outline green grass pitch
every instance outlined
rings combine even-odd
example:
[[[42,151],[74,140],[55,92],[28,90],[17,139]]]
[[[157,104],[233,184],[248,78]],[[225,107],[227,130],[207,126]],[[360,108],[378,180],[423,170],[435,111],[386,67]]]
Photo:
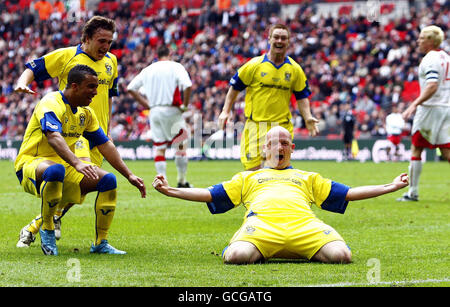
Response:
[[[138,191],[116,172],[118,180],[118,205],[108,239],[113,246],[128,251],[127,256],[89,255],[89,249],[94,237],[94,218],[93,205],[95,194],[89,194],[84,204],[75,206],[63,219],[61,240],[57,242],[60,255],[56,257],[45,257],[40,249],[39,236],[29,249],[20,249],[15,247],[20,229],[40,212],[40,200],[22,191],[15,176],[12,161],[0,161],[0,214],[2,218],[0,225],[0,287],[19,286],[72,286],[223,287],[285,287],[329,285],[354,286],[450,286],[450,260],[449,256],[450,236],[450,199],[449,164],[442,162],[428,162],[424,165],[420,187],[420,203],[399,203],[394,200],[406,190],[399,191],[373,199],[350,203],[344,215],[314,209],[317,216],[340,233],[352,249],[353,263],[346,265],[330,265],[302,261],[272,260],[264,264],[237,266],[223,264],[220,254],[242,222],[244,208],[238,208],[221,215],[211,215],[205,204],[163,197],[150,186],[155,173],[153,161],[127,161],[128,166],[146,181],[148,195],[146,199],[141,199]],[[407,170],[408,163],[311,162],[307,161],[293,161],[293,167],[318,172],[328,178],[352,186],[389,183],[398,174]],[[197,187],[206,187],[228,179],[242,168],[238,161],[191,161],[188,167],[189,181]],[[176,184],[176,172],[173,160],[168,162],[168,177],[171,184]],[[107,170],[113,169],[105,162]]]

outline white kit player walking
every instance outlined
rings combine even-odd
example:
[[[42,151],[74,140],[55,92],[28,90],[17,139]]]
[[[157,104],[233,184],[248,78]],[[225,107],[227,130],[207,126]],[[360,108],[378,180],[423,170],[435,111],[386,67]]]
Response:
[[[166,149],[173,144],[177,146],[175,157],[175,162],[178,174],[177,178],[178,182],[178,187],[191,187],[186,178],[188,159],[186,153],[188,132],[185,121],[182,116],[183,111],[187,108],[190,98],[192,83],[188,73],[184,67],[179,63],[171,60],[170,55],[170,49],[166,46],[160,46],[157,50],[158,61],[144,68],[130,83],[127,88],[128,92],[136,99],[138,103],[150,109],[150,131],[153,144],[156,147],[155,166],[157,173],[166,176],[166,159],[165,157]],[[183,99],[180,97],[183,93]]]
[[[415,112],[412,129],[412,141],[411,149],[412,155],[409,167],[410,185],[408,192],[403,195],[398,201],[418,201],[418,191],[419,179],[422,169],[421,155],[424,148],[439,148],[444,158],[450,162],[450,56],[444,51],[438,49],[444,39],[444,32],[438,27],[433,25],[423,28],[420,33],[418,41],[419,51],[425,54],[419,66],[419,81],[421,91],[419,97],[415,99],[411,105],[404,111],[402,115],[404,119],[408,119]]]

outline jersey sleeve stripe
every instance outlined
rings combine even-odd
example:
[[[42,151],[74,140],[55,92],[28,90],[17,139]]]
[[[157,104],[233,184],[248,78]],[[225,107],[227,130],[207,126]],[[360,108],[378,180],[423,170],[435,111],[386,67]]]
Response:
[[[45,60],[42,56],[25,64],[26,67],[33,71],[35,81],[40,82],[38,81],[43,81],[52,78],[47,71],[45,65]]]
[[[348,203],[345,199],[349,189],[349,187],[343,184],[336,182],[332,181],[331,188],[330,192],[326,200],[322,203],[321,208],[325,210],[337,213],[343,214],[347,207]]]
[[[96,146],[101,145],[109,141],[109,139],[106,135],[101,127],[97,130],[92,132],[85,131],[84,130],[83,135],[89,142],[90,149],[91,149]]]
[[[308,82],[306,80],[306,85],[304,89],[301,91],[293,91],[294,95],[297,100],[307,98],[311,95],[311,91],[310,91]]]
[[[109,89],[109,97],[118,96],[119,96],[118,84],[118,80],[116,77],[113,81],[113,85],[111,89]]]
[[[208,202],[207,204],[208,208],[212,214],[218,214],[226,212],[235,207],[225,190],[222,184],[218,184],[209,188],[212,198],[212,202]]]
[[[238,73],[237,73],[231,78],[230,83],[230,84],[235,90],[240,91],[244,90],[247,86],[242,82],[238,75]]]
[[[58,132],[61,133],[62,131],[62,125],[61,123],[54,112],[46,112],[40,122],[41,128],[44,134],[48,131]]]

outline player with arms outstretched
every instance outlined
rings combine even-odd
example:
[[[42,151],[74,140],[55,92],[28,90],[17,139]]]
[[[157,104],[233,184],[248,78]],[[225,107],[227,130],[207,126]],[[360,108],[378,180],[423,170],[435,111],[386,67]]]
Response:
[[[291,259],[300,258],[327,263],[351,263],[351,253],[344,240],[334,229],[317,218],[311,209],[312,203],[322,209],[334,212],[344,213],[349,201],[371,198],[396,191],[408,185],[408,174],[401,174],[390,183],[383,185],[365,186],[352,188],[325,178],[317,173],[293,169],[290,158],[294,148],[289,131],[278,125],[268,131],[263,149],[266,156],[266,167],[260,170],[239,172],[232,179],[205,189],[196,188],[188,189],[170,187],[163,176],[157,175],[152,183],[155,189],[167,196],[193,201],[206,202],[211,213],[216,214],[225,212],[242,204],[246,209],[243,224],[233,237],[229,245],[223,252],[224,263],[239,264],[249,264],[272,258],[284,258]]]

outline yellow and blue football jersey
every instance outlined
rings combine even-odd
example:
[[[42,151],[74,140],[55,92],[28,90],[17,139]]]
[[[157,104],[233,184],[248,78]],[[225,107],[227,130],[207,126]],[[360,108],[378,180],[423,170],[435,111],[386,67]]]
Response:
[[[245,116],[250,119],[257,122],[263,121],[283,123],[288,122],[292,117],[289,107],[290,99],[293,93],[297,100],[308,97],[311,93],[309,89],[307,79],[300,65],[288,56],[283,63],[279,66],[274,65],[265,54],[261,56],[253,58],[238,69],[237,73],[230,79],[230,84],[234,89],[239,91],[246,90],[245,103]]]
[[[15,162],[15,171],[20,172],[24,164],[37,158],[48,158],[53,161],[63,161],[48,142],[46,135],[46,131],[56,131],[60,133],[71,150],[75,153],[75,145],[80,136],[84,136],[89,142],[92,147],[103,144],[109,140],[99,125],[98,121],[95,114],[90,107],[82,107],[72,108],[61,90],[55,92],[51,92],[44,96],[35,108],[26,129],[22,144]],[[18,175],[20,181],[20,173]]]
[[[246,171],[238,173],[231,180],[209,187],[213,201],[207,204],[211,213],[215,214],[225,212],[242,204],[246,209],[246,217],[255,215],[269,219],[289,218],[299,221],[308,221],[316,218],[311,208],[313,204],[325,210],[341,213],[345,212],[348,202],[345,200],[349,187],[325,178],[317,173],[303,171],[290,167],[280,170],[265,168],[255,171]]]
[[[209,187],[213,201],[206,203],[211,213],[216,214],[225,212],[242,204],[246,208],[245,217],[242,225],[232,238],[230,244],[239,241],[251,242],[260,252],[265,259],[272,258],[302,258],[311,259],[323,245],[333,241],[345,241],[334,229],[317,218],[311,208],[313,204],[325,210],[341,213],[345,212],[348,202],[345,200],[349,187],[322,177],[319,173],[303,171],[289,167],[282,170],[266,168],[255,171],[246,171],[238,173],[231,180]],[[225,249],[222,256],[225,257],[227,249]]]
[[[35,81],[41,81],[56,77],[58,78],[59,88],[62,91],[66,87],[68,74],[73,67],[78,64],[83,64],[92,68],[97,72],[99,85],[97,90],[97,94],[93,99],[90,106],[96,114],[100,127],[106,132],[108,131],[109,113],[109,97],[118,96],[118,78],[117,59],[113,54],[108,52],[104,58],[97,61],[82,50],[81,45],[58,49],[32,61],[28,62],[25,66],[33,71]]]

